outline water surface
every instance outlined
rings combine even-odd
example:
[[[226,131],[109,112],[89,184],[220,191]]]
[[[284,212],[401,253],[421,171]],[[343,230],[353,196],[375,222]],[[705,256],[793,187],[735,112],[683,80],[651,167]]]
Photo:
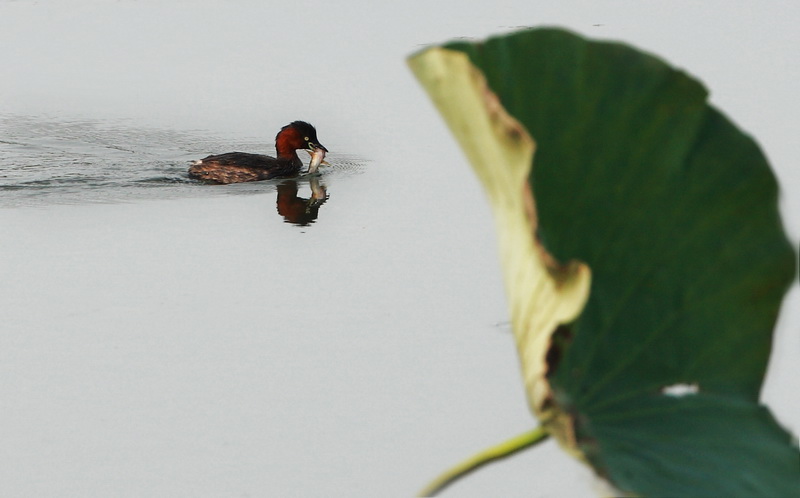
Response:
[[[522,25],[558,24],[595,37],[625,40],[662,55],[703,78],[720,107],[762,143],[783,184],[782,207],[794,241],[800,233],[796,132],[800,105],[793,82],[798,80],[796,15],[760,2],[672,2],[668,7],[632,2],[457,2],[384,4],[341,3],[95,2],[82,0],[68,3],[0,2],[0,261],[0,492],[3,496],[410,496],[437,472],[480,449],[530,429],[534,423],[527,409],[503,293],[490,213],[460,151],[404,65],[403,57],[427,43],[458,37],[480,37]],[[297,118],[314,123],[332,165],[318,178],[330,198],[306,214],[312,179],[219,186],[202,185],[185,177],[189,161],[209,154],[237,150],[270,154],[276,130]],[[589,472],[550,443],[483,470],[450,491],[459,496],[588,496],[594,485]],[[783,424],[800,433],[797,365],[800,293],[795,286],[782,313],[764,396]]]
[[[64,121],[28,116],[0,116],[0,128],[3,137],[0,141],[0,208],[65,204],[124,202],[148,199],[161,199],[275,192],[279,185],[293,186],[295,192],[301,184],[311,191],[311,178],[306,175],[290,180],[280,180],[211,187],[188,177],[187,168],[192,161],[212,153],[237,150],[275,155],[274,148],[263,141],[216,138],[200,131],[184,132],[133,127],[120,122]],[[340,153],[329,167],[322,166],[324,175],[315,176],[314,185],[321,184],[323,189],[332,180],[363,172],[367,161]],[[282,188],[285,198],[293,188]]]

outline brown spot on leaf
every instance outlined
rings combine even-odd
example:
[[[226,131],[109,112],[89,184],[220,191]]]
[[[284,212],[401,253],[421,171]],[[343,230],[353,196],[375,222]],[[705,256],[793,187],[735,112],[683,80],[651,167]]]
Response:
[[[557,259],[550,254],[541,241],[538,232],[538,219],[536,207],[529,182],[524,182],[522,195],[526,216],[532,233],[534,237],[534,245],[550,276],[555,280],[558,288],[580,271],[581,263],[577,261],[570,261],[565,264],[560,263]]]
[[[549,347],[547,351],[545,360],[547,366],[546,375],[549,379],[557,370],[566,349],[572,340],[573,334],[568,325],[559,325],[551,336]]]

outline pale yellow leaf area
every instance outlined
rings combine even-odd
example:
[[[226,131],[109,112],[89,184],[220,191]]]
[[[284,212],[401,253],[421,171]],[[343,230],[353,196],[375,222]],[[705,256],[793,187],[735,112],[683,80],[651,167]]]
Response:
[[[536,143],[524,127],[504,109],[500,101],[487,85],[485,78],[464,53],[435,47],[428,49],[409,58],[409,65],[443,117],[468,159],[488,194],[496,225],[512,324],[530,407],[546,428],[572,453],[581,458],[575,444],[572,417],[554,407],[551,390],[546,378],[547,368],[546,355],[551,343],[551,337],[557,326],[571,322],[580,314],[588,298],[592,273],[584,263],[572,262],[560,266],[535,239],[536,222],[535,205],[528,183]]]

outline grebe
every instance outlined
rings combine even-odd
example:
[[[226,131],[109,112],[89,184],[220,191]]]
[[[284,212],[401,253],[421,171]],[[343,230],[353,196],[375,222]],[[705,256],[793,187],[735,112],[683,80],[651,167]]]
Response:
[[[277,158],[264,155],[238,152],[233,152],[217,155],[211,155],[193,163],[188,171],[190,177],[202,180],[224,184],[296,176],[304,164],[295,152],[299,149],[307,149],[313,157],[309,167],[309,173],[314,173],[319,165],[325,163],[323,159],[327,150],[317,139],[315,127],[305,121],[295,121],[281,128],[275,139]]]

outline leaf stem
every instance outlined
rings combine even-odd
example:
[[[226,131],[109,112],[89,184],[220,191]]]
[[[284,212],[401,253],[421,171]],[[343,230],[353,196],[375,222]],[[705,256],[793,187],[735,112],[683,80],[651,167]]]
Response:
[[[444,472],[431,482],[420,492],[418,496],[433,496],[457,480],[485,465],[494,461],[504,458],[536,444],[549,437],[549,433],[542,425],[532,430],[484,450]]]

